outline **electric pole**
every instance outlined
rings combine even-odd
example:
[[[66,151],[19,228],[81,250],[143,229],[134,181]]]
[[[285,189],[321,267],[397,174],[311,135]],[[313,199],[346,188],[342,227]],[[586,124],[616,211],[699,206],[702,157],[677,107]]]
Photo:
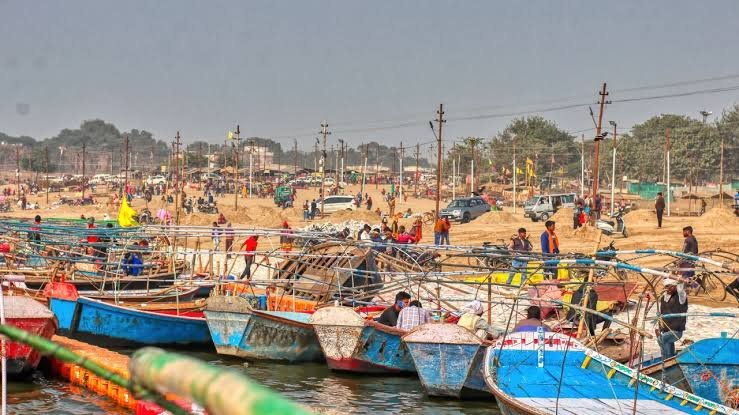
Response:
[[[666,179],[667,187],[666,191],[667,207],[667,216],[669,217],[671,213],[671,196],[670,183],[671,179],[670,174],[670,154],[671,150],[670,135],[670,129],[666,127],[665,134],[665,139],[666,161]]]
[[[400,143],[399,172],[399,194],[400,202],[402,205],[403,201],[403,165],[404,153],[404,149],[402,141]]]
[[[49,190],[50,186],[49,173],[49,164],[48,145],[46,145],[44,149],[45,170],[46,176],[46,200],[47,208],[49,205]]]
[[[238,175],[239,163],[240,136],[240,127],[237,123],[237,127],[235,132],[234,137],[236,141],[236,145],[234,150],[235,156],[234,186],[234,209],[238,209],[238,193],[239,193],[238,189],[239,179]]]
[[[440,199],[442,180],[442,167],[443,169],[442,160],[442,126],[447,121],[443,119],[444,113],[443,108],[443,104],[440,104],[437,113],[438,117],[434,120],[438,123],[437,148],[437,166],[436,183],[435,214],[438,217],[440,213]]]
[[[606,101],[606,97],[609,95],[606,89],[606,83],[604,82],[602,86],[602,89],[599,93],[600,98],[599,103],[599,111],[598,120],[596,126],[595,147],[594,151],[595,155],[593,177],[592,194],[593,199],[594,201],[598,191],[599,175],[599,147],[600,142],[603,138],[601,131],[602,131],[602,122],[605,104],[610,102]]]
[[[16,143],[15,147],[16,151],[16,181],[17,189],[16,194],[19,201],[20,199],[20,149],[20,145]]]
[[[325,193],[325,168],[327,156],[326,148],[327,144],[327,136],[331,134],[328,130],[328,123],[324,120],[321,124],[321,132],[323,139],[323,147],[321,156],[320,167],[321,174],[320,175],[321,185],[320,189],[321,205],[321,216],[324,217]]]
[[[180,206],[179,199],[179,168],[180,140],[180,134],[178,130],[173,144],[174,148],[173,155],[174,153],[174,165],[175,163],[174,172],[175,174],[173,182],[174,183],[175,203],[175,224],[179,225]]]
[[[252,198],[253,190],[253,184],[252,186],[253,178],[253,160],[254,146],[254,142],[253,138],[250,142],[249,163],[249,198]]]
[[[86,140],[84,140],[82,146],[82,192],[81,197],[84,201],[85,195],[85,189],[86,179],[85,181],[86,170],[85,165],[86,167]]]
[[[416,148],[415,156],[416,162],[415,183],[414,188],[415,197],[418,197],[418,193],[419,177],[420,179],[419,172],[419,165],[420,147],[420,143],[417,143]]]
[[[723,202],[724,204],[723,191],[724,167],[724,137],[722,134],[721,138],[720,151],[720,167],[719,190],[719,201],[722,208],[724,207]]]
[[[296,178],[297,174],[297,162],[298,156],[297,141],[298,140],[294,139],[293,151],[294,153],[293,157],[294,171],[294,175]]]
[[[123,150],[124,148],[123,159],[123,188],[121,194],[123,196],[127,194],[128,188],[128,136],[124,139],[124,143]],[[118,176],[118,177],[120,181],[120,176]]]
[[[375,179],[376,189],[378,188],[379,184],[379,167],[380,149],[380,145],[381,144],[377,143],[376,152],[376,160]]]
[[[362,177],[361,190],[360,192],[363,196],[365,192],[366,170],[367,168],[368,148],[368,145],[363,143],[364,151],[364,159],[362,173]]]

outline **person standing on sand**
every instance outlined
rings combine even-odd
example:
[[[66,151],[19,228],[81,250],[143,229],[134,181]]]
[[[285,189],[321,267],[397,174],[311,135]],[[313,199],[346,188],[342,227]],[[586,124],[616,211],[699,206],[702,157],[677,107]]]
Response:
[[[658,192],[657,195],[655,202],[655,208],[657,217],[658,227],[659,228],[663,227],[662,226],[662,222],[663,214],[665,207],[665,201],[662,192]]]
[[[231,222],[228,222],[227,225],[225,232],[225,247],[227,258],[230,258],[230,253],[232,250],[232,248],[234,240],[234,231]]]
[[[243,242],[242,247],[242,251],[245,251],[244,257],[245,261],[245,267],[240,277],[242,279],[246,278],[247,280],[251,280],[251,267],[255,260],[255,253],[257,249],[258,241],[258,235],[252,235]]]
[[[545,256],[552,260],[555,255],[560,253],[559,248],[559,242],[558,237],[555,232],[555,221],[549,220],[545,222],[545,231],[541,234],[540,241],[542,252]],[[557,272],[557,265],[553,266],[544,266],[544,279],[551,279],[556,278]]]
[[[373,210],[372,209],[373,202],[371,197],[368,197],[366,201],[367,210],[369,211]]]
[[[515,255],[525,254],[532,251],[533,247],[527,236],[527,232],[525,228],[519,228],[517,234],[513,237],[512,237],[508,247],[509,251],[512,251]],[[509,274],[506,284],[511,285],[516,272],[520,272],[521,278],[521,285],[523,285],[527,278],[527,272],[528,262],[526,259],[517,257],[512,260],[512,269]]]
[[[221,232],[217,222],[214,221],[212,224],[212,234],[213,250],[216,251],[218,250],[220,242],[220,238]]]

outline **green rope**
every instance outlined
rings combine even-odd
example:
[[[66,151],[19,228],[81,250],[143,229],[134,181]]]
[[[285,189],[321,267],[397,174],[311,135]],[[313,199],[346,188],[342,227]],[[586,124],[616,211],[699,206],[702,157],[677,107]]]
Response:
[[[161,392],[172,392],[176,395],[186,397],[204,407],[212,415],[255,415],[260,414],[283,415],[308,415],[310,412],[267,388],[254,382],[237,370],[210,365],[194,358],[164,351],[158,348],[146,347],[135,352],[130,361],[130,373],[134,382]]]
[[[190,413],[174,403],[169,401],[157,393],[136,384],[133,384],[123,377],[101,366],[95,362],[43,337],[37,336],[16,327],[8,325],[0,325],[0,333],[6,336],[12,340],[26,344],[38,351],[43,355],[52,356],[62,361],[78,365],[88,370],[97,376],[110,381],[115,384],[125,388],[133,393],[135,397],[156,403],[157,405],[173,414],[180,415],[189,415]]]

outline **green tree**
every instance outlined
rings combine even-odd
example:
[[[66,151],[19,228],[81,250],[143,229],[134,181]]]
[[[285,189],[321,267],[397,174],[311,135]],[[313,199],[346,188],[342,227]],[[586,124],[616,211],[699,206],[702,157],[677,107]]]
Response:
[[[44,149],[40,147],[37,147],[32,149],[31,153],[23,156],[20,160],[20,164],[22,169],[39,173],[45,173],[46,169],[45,156]],[[48,165],[48,170],[50,173],[55,171],[56,166],[50,158]]]

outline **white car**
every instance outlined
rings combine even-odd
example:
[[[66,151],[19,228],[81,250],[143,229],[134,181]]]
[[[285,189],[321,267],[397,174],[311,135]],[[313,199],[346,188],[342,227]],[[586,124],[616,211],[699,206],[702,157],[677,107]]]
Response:
[[[354,198],[351,196],[329,196],[325,198],[324,213],[331,213],[340,211],[351,210],[355,210],[356,206],[354,202]],[[320,209],[320,202],[319,204],[319,211]]]
[[[156,176],[151,176],[147,178],[146,183],[149,185],[153,185],[166,184],[167,180],[164,176],[158,175]]]

